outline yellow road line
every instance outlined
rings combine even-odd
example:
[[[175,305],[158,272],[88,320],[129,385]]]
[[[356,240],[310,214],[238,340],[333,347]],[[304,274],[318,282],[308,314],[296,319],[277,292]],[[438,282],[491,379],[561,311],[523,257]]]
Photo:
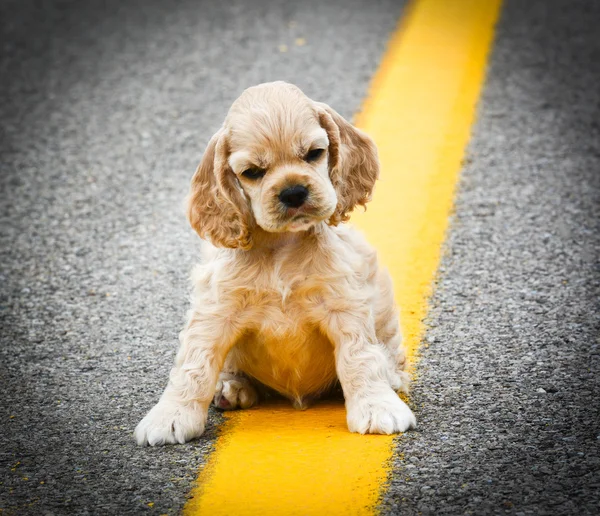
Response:
[[[287,402],[237,414],[226,423],[211,461],[200,476],[199,483],[186,507],[186,514],[251,515],[287,515],[372,514],[370,508],[377,502],[380,487],[386,480],[386,470],[382,466],[390,457],[391,438],[387,436],[364,436],[349,433],[346,428],[345,411],[342,403],[321,403],[306,411],[295,410]]]
[[[486,57],[493,37],[493,27],[500,9],[500,0],[417,0],[410,7],[391,42],[356,123],[374,137],[379,149],[382,172],[375,196],[366,213],[353,215],[353,223],[363,230],[392,274],[401,311],[402,329],[410,357],[414,360],[429,296],[452,203],[452,198],[485,72]],[[373,514],[389,473],[389,464],[393,451],[393,438],[388,436],[359,436],[347,432],[343,405],[329,403],[299,413],[286,405],[273,405],[229,415],[208,464],[200,473],[198,484],[184,510],[185,514],[238,515],[274,515]]]
[[[415,356],[423,329],[423,323],[452,204],[454,189],[474,118],[476,105],[485,75],[487,54],[492,42],[494,26],[500,10],[501,0],[420,0],[412,5],[398,32],[393,36],[387,53],[373,82],[370,95],[356,119],[356,124],[373,137],[378,147],[382,171],[372,203],[368,205],[366,213],[356,213],[351,220],[365,232],[394,279],[396,298],[401,310],[402,334],[410,356]]]

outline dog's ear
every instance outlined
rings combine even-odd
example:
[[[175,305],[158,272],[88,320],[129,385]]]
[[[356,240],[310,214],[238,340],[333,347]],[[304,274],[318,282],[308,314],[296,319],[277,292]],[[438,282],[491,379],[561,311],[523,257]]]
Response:
[[[228,143],[226,131],[221,129],[210,140],[195,174],[192,178],[190,192],[187,203],[187,216],[192,227],[201,237],[210,240],[215,246],[222,247],[248,249],[252,247],[252,230],[254,222],[249,205],[233,172],[228,164]]]
[[[366,134],[353,126],[334,110],[324,103],[315,103],[320,124],[327,131],[329,142],[329,169],[330,177],[338,198],[338,203],[336,209],[329,222],[333,225],[347,221],[350,217],[349,213],[358,205],[364,206],[371,198],[375,182],[379,175],[379,164],[376,147],[372,139]]]

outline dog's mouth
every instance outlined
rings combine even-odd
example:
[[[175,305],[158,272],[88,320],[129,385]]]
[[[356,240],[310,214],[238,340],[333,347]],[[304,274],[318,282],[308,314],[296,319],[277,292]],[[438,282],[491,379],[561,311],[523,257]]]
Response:
[[[314,208],[309,207],[305,206],[302,206],[298,208],[287,208],[285,211],[285,219],[296,220],[300,218],[307,218],[313,216],[315,212]]]
[[[297,208],[284,208],[283,213],[283,219],[289,221],[293,221],[301,219],[322,220],[325,214],[325,211],[322,206],[318,206],[310,203],[307,203]]]
[[[311,227],[329,218],[335,209],[335,204],[330,206],[322,201],[321,197],[313,195],[309,195],[305,202],[298,206],[287,206],[276,197],[272,199],[270,205],[264,210],[263,215],[257,218],[259,225],[268,232],[295,232],[307,230]]]
[[[301,211],[297,211],[296,213],[289,213],[287,219],[285,223],[286,230],[291,231],[301,231],[307,229],[311,226],[319,222],[319,218],[314,216],[313,214]]]
[[[279,231],[303,231],[323,220],[322,212],[323,211],[307,203],[297,208],[285,207],[280,208],[278,220]]]
[[[309,205],[296,208],[288,208],[282,218],[283,231],[290,231],[294,232],[299,231],[304,231],[317,224],[328,219],[333,214],[334,208],[328,209],[313,207]]]

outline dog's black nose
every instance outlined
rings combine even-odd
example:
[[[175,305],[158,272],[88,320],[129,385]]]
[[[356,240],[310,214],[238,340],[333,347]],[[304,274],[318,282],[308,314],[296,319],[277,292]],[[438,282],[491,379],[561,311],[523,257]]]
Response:
[[[293,208],[297,208],[301,206],[305,201],[308,195],[308,190],[305,186],[299,185],[295,185],[281,191],[279,195],[279,199],[286,207]]]

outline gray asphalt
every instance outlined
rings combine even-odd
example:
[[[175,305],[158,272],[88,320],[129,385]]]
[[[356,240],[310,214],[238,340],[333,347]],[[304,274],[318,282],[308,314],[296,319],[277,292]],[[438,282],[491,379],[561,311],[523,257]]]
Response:
[[[462,176],[451,227],[432,304],[418,382],[412,396],[420,423],[420,431],[406,434],[398,443],[403,459],[395,461],[392,488],[384,504],[398,514],[513,514],[517,515],[600,514],[600,87],[600,40],[597,27],[600,16],[599,2],[525,2],[510,0],[505,3],[476,124]]]
[[[3,397],[0,412],[0,507],[17,513],[96,514],[178,513],[215,436],[215,424],[200,440],[185,446],[156,449],[138,449],[131,438],[134,427],[164,389],[188,306],[189,272],[198,258],[199,241],[184,218],[183,201],[207,140],[220,125],[232,101],[249,85],[280,78],[298,84],[308,95],[333,105],[348,118],[358,109],[403,6],[397,2],[301,2],[176,2],[110,0],[105,2],[53,2],[11,1],[1,3],[2,43],[0,116],[2,120],[1,233],[0,278],[1,298],[0,387]]]
[[[187,307],[188,275],[200,245],[184,219],[182,203],[192,174],[207,141],[240,91],[251,84],[285,78],[350,117],[358,108],[403,5],[398,2],[177,2],[40,2],[12,0],[0,3],[2,32],[1,83],[0,365],[0,507],[10,514],[99,514],[178,513],[215,437],[220,416],[213,414],[207,436],[188,445],[157,449],[137,448],[130,433],[160,393],[177,347],[177,336]],[[465,165],[428,324],[429,328],[412,399],[421,427],[400,438],[390,488],[382,503],[383,514],[597,514],[600,503],[600,116],[600,38],[596,37],[600,6],[596,1],[506,1],[476,126]]]

